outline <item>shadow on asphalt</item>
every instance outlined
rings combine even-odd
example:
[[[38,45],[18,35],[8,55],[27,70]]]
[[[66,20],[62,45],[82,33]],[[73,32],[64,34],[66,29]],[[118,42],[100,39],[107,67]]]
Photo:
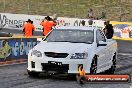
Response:
[[[52,75],[54,74],[50,75],[51,74],[47,75],[43,73],[42,72],[39,76],[35,76],[33,77],[29,76],[30,78],[37,79],[43,79],[41,80],[46,79],[59,80],[63,80],[68,81],[66,80],[71,81],[76,81],[77,79],[76,80],[76,75],[72,75],[60,74],[56,74]],[[104,72],[102,72],[97,74],[101,75],[105,74],[103,75],[108,75],[110,73],[106,72],[108,73]]]
[[[41,80],[46,79],[59,80],[72,81],[76,81],[76,76],[74,75],[70,75],[70,76],[62,74],[49,75],[41,74],[38,76],[33,76],[35,77],[29,76],[29,78],[36,79],[43,79]]]

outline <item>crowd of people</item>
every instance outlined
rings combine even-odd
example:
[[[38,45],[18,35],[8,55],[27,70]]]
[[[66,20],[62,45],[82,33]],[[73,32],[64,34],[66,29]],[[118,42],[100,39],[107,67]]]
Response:
[[[104,26],[103,31],[107,39],[111,39],[113,37],[114,31],[112,24],[111,25],[109,20],[108,20],[104,22]],[[92,27],[96,26],[92,19],[89,19],[88,24],[89,27],[91,27],[94,26]],[[86,26],[85,23],[86,23],[83,19],[81,23],[82,23],[82,26]]]
[[[42,32],[43,36],[45,36],[53,29],[51,28],[57,25],[56,18],[57,20],[56,16],[57,18],[56,14],[52,16],[54,17],[52,19],[50,16],[46,16],[41,22],[40,25],[42,26],[43,34]],[[33,20],[32,22],[29,18],[28,21],[25,22],[23,28],[23,32],[25,37],[32,37],[35,30],[35,26],[33,24]],[[105,23],[104,21],[104,30],[103,28],[104,33],[108,39],[111,39],[113,36],[114,32],[112,24],[110,24],[110,21],[106,21]],[[92,18],[95,16],[93,16],[94,14],[92,9],[91,8],[88,12],[90,13],[88,15],[89,19],[88,24],[91,28],[91,26],[96,26],[95,23],[95,21],[94,23]],[[82,22],[82,26],[86,26],[86,23],[83,19]]]
[[[95,16],[94,11],[91,7],[88,11],[87,18],[90,19],[98,20],[99,19],[105,19],[106,18],[106,14],[103,10],[99,16]]]

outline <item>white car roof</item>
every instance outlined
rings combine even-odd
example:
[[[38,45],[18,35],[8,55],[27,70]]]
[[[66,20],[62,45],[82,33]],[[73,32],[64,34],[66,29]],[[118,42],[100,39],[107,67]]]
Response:
[[[92,27],[82,26],[65,26],[61,27],[57,27],[56,29],[72,29],[85,30],[92,30],[96,29],[96,27]]]

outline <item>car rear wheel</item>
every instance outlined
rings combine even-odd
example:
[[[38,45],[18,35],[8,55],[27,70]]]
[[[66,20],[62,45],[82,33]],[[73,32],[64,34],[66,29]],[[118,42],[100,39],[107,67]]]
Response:
[[[92,61],[90,70],[90,74],[96,74],[97,68],[97,56],[94,56],[93,60]]]

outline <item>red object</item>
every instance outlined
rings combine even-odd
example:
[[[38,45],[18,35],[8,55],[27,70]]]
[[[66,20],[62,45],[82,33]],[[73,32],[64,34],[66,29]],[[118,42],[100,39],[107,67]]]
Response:
[[[24,25],[24,36],[27,37],[32,37],[33,35],[33,31],[35,31],[35,28],[33,24],[29,23],[28,23]]]
[[[85,76],[87,80],[87,81],[92,82],[128,82],[130,80],[130,76],[128,75],[87,75]]]
[[[56,25],[57,24],[52,21],[44,21],[46,22],[41,22],[42,27],[43,25],[44,31],[43,33],[45,36],[51,31],[52,27]]]

